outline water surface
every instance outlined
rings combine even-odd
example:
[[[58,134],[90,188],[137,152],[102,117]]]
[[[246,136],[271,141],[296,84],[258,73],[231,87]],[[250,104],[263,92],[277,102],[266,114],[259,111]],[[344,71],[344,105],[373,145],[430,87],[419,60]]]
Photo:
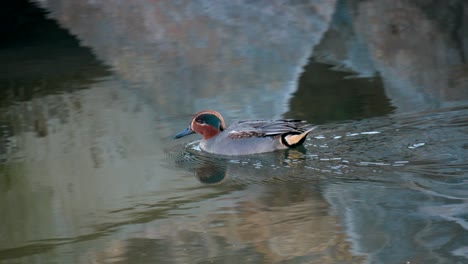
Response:
[[[466,14],[452,10],[468,10],[463,1],[437,6],[370,1],[330,1],[308,4],[266,2],[244,3],[200,1],[196,4],[173,1],[129,1],[117,4],[52,0],[38,2],[50,12],[45,20],[42,10],[32,9],[40,17],[24,29],[25,34],[5,41],[0,52],[0,151],[0,263],[456,263],[468,261],[468,192],[467,127],[468,123],[466,47]],[[204,108],[218,109],[230,121],[254,118],[301,118],[319,126],[300,149],[241,157],[219,157],[201,152],[197,147],[197,135],[174,141],[173,135],[187,126],[193,113]]]

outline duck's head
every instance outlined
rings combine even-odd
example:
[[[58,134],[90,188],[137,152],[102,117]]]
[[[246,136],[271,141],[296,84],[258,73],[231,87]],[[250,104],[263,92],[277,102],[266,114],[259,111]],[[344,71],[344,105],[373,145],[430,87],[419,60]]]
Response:
[[[205,141],[206,140],[211,138],[215,136],[226,128],[224,120],[222,116],[217,111],[211,110],[205,110],[201,111],[194,115],[188,128],[181,132],[176,135],[175,138],[180,138],[193,133],[197,133],[201,135]]]

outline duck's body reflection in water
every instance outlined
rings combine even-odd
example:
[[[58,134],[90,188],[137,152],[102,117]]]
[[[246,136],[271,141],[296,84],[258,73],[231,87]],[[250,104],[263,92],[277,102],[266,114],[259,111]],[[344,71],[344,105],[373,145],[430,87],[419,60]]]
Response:
[[[293,149],[279,150],[274,152],[240,156],[222,156],[216,155],[202,151],[198,145],[200,141],[195,141],[188,144],[185,148],[185,152],[180,152],[171,154],[171,158],[180,166],[194,173],[194,176],[203,184],[239,183],[243,184],[268,182],[273,181],[295,180],[300,181],[301,177],[298,170],[303,170],[305,165],[304,161],[307,157],[307,150],[302,146]]]

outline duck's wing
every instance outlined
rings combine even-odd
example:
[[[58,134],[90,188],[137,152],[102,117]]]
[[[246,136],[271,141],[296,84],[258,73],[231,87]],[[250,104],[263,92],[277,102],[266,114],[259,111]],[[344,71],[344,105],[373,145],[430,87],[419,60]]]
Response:
[[[281,120],[254,120],[240,121],[232,125],[227,129],[228,137],[235,139],[258,137],[273,137],[288,134],[301,134],[307,131],[309,132],[313,129],[310,124],[308,124],[304,121],[300,120],[285,119]]]

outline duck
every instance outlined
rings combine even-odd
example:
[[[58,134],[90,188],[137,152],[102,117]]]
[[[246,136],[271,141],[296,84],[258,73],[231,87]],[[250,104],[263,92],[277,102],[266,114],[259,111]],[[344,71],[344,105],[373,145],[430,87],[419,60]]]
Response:
[[[201,135],[202,139],[199,144],[200,149],[205,152],[219,155],[234,156],[257,154],[298,147],[303,144],[308,134],[316,128],[302,120],[291,119],[269,120],[242,120],[234,123],[227,127],[221,114],[214,110],[204,110],[195,114],[192,119],[188,128],[175,135],[176,139],[181,138],[194,133]]]

